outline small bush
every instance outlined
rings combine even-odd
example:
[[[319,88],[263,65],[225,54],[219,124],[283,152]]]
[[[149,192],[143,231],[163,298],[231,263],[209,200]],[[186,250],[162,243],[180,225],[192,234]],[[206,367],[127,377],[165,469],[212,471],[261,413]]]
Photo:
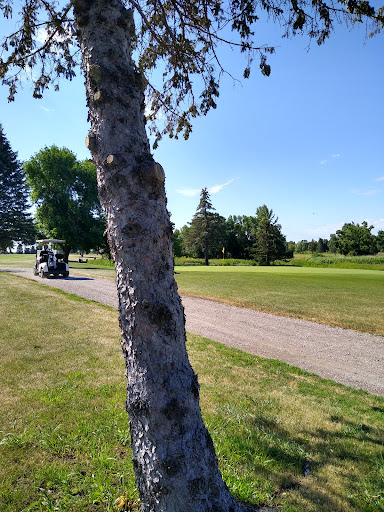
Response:
[[[293,259],[288,264],[293,266],[310,267],[327,267],[336,268],[355,269],[378,270],[384,270],[384,257],[380,255],[378,256],[353,256],[333,255],[325,253],[327,254],[315,254],[311,257],[304,259]]]
[[[89,259],[87,263],[89,265],[101,266],[106,267],[114,267],[114,263],[112,259],[104,258],[98,258],[94,260]]]
[[[213,259],[209,259],[209,265],[212,266],[254,266],[258,264],[255,261],[251,260],[234,259],[230,258],[226,259],[215,258]],[[204,259],[193,258],[187,257],[175,257],[175,266],[204,266]]]

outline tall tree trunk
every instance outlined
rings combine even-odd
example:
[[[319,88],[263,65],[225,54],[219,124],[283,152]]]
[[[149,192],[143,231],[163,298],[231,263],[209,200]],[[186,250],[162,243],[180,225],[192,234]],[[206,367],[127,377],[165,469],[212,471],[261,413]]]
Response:
[[[66,244],[64,246],[63,257],[63,261],[67,263],[68,263],[69,259],[69,255],[71,250],[71,246],[70,246]]]
[[[208,250],[209,250],[208,246],[208,242],[206,239],[204,251],[204,256],[205,266],[209,266]]]
[[[116,270],[122,345],[127,371],[127,410],[129,414],[134,468],[143,510],[147,512],[238,511],[242,509],[230,494],[221,477],[212,441],[202,421],[199,405],[199,385],[187,358],[184,313],[173,274],[171,222],[166,207],[163,170],[152,158],[145,129],[143,89],[143,78],[132,65],[130,41],[134,30],[131,12],[124,8],[120,0],[73,0],[78,40],[82,51],[88,103],[92,126],[86,141],[97,167],[99,194],[107,215],[108,235]]]

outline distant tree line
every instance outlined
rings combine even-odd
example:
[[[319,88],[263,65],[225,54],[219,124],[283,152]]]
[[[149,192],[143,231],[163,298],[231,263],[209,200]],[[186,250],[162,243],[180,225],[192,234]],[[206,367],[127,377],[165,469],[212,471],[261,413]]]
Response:
[[[331,234],[329,239],[320,238],[316,241],[312,239],[311,241],[303,240],[296,242],[288,242],[289,248],[295,252],[300,253],[310,252],[311,253],[323,253],[328,252],[336,254],[355,256],[366,255],[374,255],[380,252],[384,252],[384,230],[379,230],[376,236],[372,233],[374,226],[370,226],[364,220],[361,224],[352,222],[344,224],[340,230],[337,230],[335,234]]]
[[[13,152],[0,124],[0,251],[5,251],[17,244],[17,252],[35,252],[35,247],[29,248],[37,238],[58,238],[67,240],[63,249],[67,260],[70,251],[77,250],[87,252],[92,249],[109,254],[109,249],[105,234],[105,216],[98,198],[95,165],[89,160],[79,162],[70,150],[54,146],[44,148],[23,165],[17,159],[17,154]],[[231,215],[226,219],[217,213],[212,205],[208,191],[204,188],[195,214],[190,223],[174,231],[174,255],[201,258],[208,264],[210,258],[222,258],[224,253],[226,258],[255,260],[260,264],[268,265],[274,261],[293,257],[293,253],[330,253],[346,255],[373,255],[384,251],[384,231],[380,230],[376,236],[372,232],[373,227],[364,220],[361,224],[347,223],[328,239],[292,241],[287,242],[276,216],[265,204],[257,208],[255,216]],[[28,193],[36,210],[35,220],[29,212]]]
[[[257,261],[261,264],[268,265],[274,261],[292,257],[294,253],[289,250],[285,237],[281,232],[281,227],[275,214],[265,204],[256,209],[256,216],[234,215],[226,219],[217,213],[212,205],[208,191],[205,187],[201,192],[199,204],[191,222],[179,230],[174,230],[174,255],[177,257],[184,256],[204,259],[207,266],[210,258],[223,258],[223,250],[226,258],[245,259],[252,259]]]
[[[174,230],[174,257],[183,257],[204,258],[206,266],[211,258],[222,258],[224,253],[226,258],[255,260],[262,265],[268,265],[274,261],[292,258],[294,253],[329,253],[347,255],[373,255],[384,251],[384,230],[378,231],[377,237],[371,232],[374,226],[369,226],[365,220],[361,224],[347,223],[328,239],[322,238],[317,240],[286,241],[286,237],[281,233],[281,227],[275,214],[265,205],[258,207],[255,216],[237,215],[231,215],[226,219],[217,213],[212,205],[208,191],[205,187],[201,192],[199,203],[191,222],[179,229]]]

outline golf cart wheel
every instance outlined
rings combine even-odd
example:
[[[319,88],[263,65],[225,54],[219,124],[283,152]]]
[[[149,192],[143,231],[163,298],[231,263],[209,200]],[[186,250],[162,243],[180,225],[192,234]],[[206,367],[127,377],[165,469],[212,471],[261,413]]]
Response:
[[[45,278],[47,274],[41,269],[39,274],[41,278]]]
[[[69,276],[69,272],[67,271],[62,274],[64,278],[68,277]]]

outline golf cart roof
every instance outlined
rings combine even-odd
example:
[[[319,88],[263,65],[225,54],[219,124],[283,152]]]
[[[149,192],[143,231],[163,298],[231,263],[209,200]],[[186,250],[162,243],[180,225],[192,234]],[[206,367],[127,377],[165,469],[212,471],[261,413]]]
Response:
[[[65,240],[53,239],[42,239],[35,242],[40,243],[65,243]]]

